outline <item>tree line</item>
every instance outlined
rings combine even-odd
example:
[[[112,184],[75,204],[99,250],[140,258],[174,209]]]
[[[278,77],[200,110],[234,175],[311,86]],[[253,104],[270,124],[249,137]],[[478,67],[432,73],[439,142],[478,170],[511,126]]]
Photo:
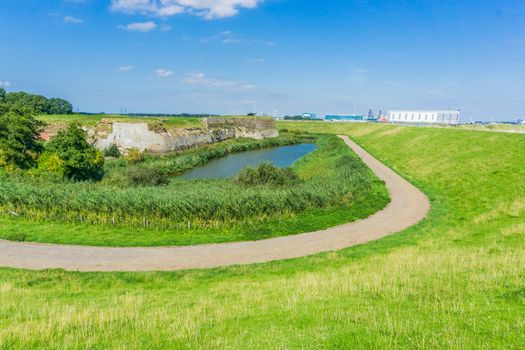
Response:
[[[0,89],[0,176],[15,174],[25,174],[33,176],[50,176],[79,181],[90,180],[100,180],[103,175],[104,156],[86,141],[86,132],[77,124],[71,124],[66,130],[62,130],[49,142],[44,144],[39,135],[46,123],[37,119],[34,115],[51,112],[56,113],[72,112],[72,107],[67,101],[59,99],[47,99],[41,96],[24,93],[12,93],[6,94],[4,89]]]
[[[73,107],[71,103],[66,100],[59,98],[47,98],[44,96],[22,92],[13,92],[7,93],[4,88],[0,88],[0,104],[4,105],[4,108],[26,109],[27,110],[34,114],[73,114]]]

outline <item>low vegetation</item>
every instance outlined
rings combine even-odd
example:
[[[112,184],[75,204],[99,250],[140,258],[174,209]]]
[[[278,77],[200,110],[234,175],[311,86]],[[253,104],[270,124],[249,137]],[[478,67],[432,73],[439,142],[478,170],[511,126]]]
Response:
[[[523,190],[525,186],[525,137],[519,135],[430,128],[408,128],[399,126],[285,123],[287,129],[348,135],[402,175],[419,186],[430,196],[433,208],[428,219],[419,225],[376,242],[326,254],[266,264],[209,270],[166,273],[69,273],[62,271],[25,271],[9,269],[0,269],[0,348],[12,349],[72,348],[243,349],[408,349],[522,349],[525,342],[525,202]],[[50,226],[0,219],[0,232],[15,232],[15,225],[23,232],[38,230],[58,231],[62,225]],[[323,162],[322,154],[317,152],[293,167],[303,179],[308,179]],[[71,232],[97,235],[97,225],[82,232],[84,226],[69,226]]]
[[[5,213],[15,213],[21,218],[49,222],[96,225],[120,229],[124,228],[165,230],[161,235],[151,232],[146,235],[149,241],[137,233],[126,238],[108,233],[99,237],[75,237],[61,230],[50,237],[37,235],[36,240],[103,245],[149,245],[254,239],[304,231],[311,228],[322,228],[348,220],[343,213],[356,218],[365,217],[385,206],[389,199],[383,186],[339,138],[333,136],[288,134],[276,139],[256,140],[233,140],[164,156],[146,155],[137,151],[128,153],[126,159],[107,160],[104,179],[101,183],[85,182],[64,182],[59,186],[50,181],[36,181],[32,178],[4,175],[0,184],[0,209]],[[175,175],[216,158],[232,153],[266,147],[309,141],[318,143],[318,149],[295,165],[295,170],[279,169],[266,165],[242,172],[237,179],[187,181],[175,178],[169,179],[167,175]],[[301,224],[298,215],[318,214],[319,210],[326,210],[327,220],[311,217]],[[286,230],[276,223],[287,223],[291,224]],[[9,238],[13,233],[3,235]],[[311,176],[314,168],[316,176]]]
[[[198,117],[180,117],[176,116],[170,117],[153,117],[131,116],[127,116],[107,114],[56,114],[52,115],[42,114],[37,115],[37,119],[48,124],[61,124],[66,125],[70,123],[79,123],[84,126],[94,127],[97,123],[105,121],[108,122],[124,122],[129,123],[138,122],[142,123],[145,122],[149,124],[151,129],[154,130],[154,126],[159,123],[168,129],[173,127],[190,128],[202,126],[202,118]]]
[[[112,144],[111,146],[104,150],[104,156],[106,157],[115,158],[119,158],[121,157],[121,153],[117,145],[116,144]]]
[[[142,167],[134,166],[126,169],[126,177],[128,180],[130,186],[161,186],[169,184],[170,180],[167,174],[158,169],[154,168],[148,168]]]
[[[302,184],[301,178],[290,168],[279,168],[269,163],[262,163],[255,167],[246,167],[238,174],[234,180],[237,183],[249,186],[261,185],[272,186],[290,186]]]

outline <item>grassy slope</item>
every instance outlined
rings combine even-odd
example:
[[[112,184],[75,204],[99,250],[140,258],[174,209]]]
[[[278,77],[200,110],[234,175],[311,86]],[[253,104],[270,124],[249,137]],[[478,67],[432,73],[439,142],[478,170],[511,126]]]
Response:
[[[502,124],[493,124],[483,125],[477,124],[473,124],[471,125],[461,125],[460,128],[465,129],[477,130],[484,131],[506,131],[525,132],[525,125]]]
[[[70,115],[41,115],[37,118],[49,124],[58,123],[63,123],[76,122],[86,126],[95,126],[99,121],[106,120],[118,122],[142,122],[146,121],[149,122],[162,121],[166,126],[179,127],[198,127],[202,125],[202,119],[193,117],[130,117],[115,115],[89,115],[74,114]]]
[[[107,121],[122,122],[148,122],[152,123],[161,121],[166,127],[181,128],[187,128],[202,127],[202,118],[198,117],[150,117],[128,116],[105,114],[85,115],[81,114],[61,115],[47,115],[43,114],[38,116],[38,119],[50,124],[59,123],[64,123],[77,122],[85,126],[94,126],[99,122],[103,120]],[[223,116],[229,118],[252,118],[254,117],[242,116]]]
[[[306,128],[348,134],[377,156],[424,189],[433,199],[433,210],[428,220],[416,227],[377,242],[330,254],[264,265],[178,273],[94,274],[0,270],[0,344],[5,348],[161,348],[178,349],[243,348],[256,349],[285,348],[324,349],[349,348],[522,349],[525,342],[525,196],[524,137],[520,135],[492,134],[454,130],[406,128],[374,125],[338,125],[291,123],[286,128]]]

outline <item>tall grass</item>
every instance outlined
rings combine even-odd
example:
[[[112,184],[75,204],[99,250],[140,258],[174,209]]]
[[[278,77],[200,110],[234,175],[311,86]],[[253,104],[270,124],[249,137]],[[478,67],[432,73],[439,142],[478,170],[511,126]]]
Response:
[[[67,183],[59,185],[44,181],[38,183],[21,178],[5,176],[0,180],[0,209],[4,212],[13,212],[22,217],[33,219],[111,225],[139,226],[165,228],[198,227],[216,226],[223,223],[259,221],[277,215],[293,215],[312,208],[327,208],[346,205],[364,198],[370,193],[376,180],[362,162],[336,136],[318,136],[318,150],[313,153],[335,160],[332,164],[318,170],[317,175],[303,182],[288,186],[242,186],[228,180],[206,181],[195,181],[173,180],[168,188],[124,187],[120,188],[92,183]],[[191,165],[201,164],[207,160],[229,153],[258,147],[263,142],[267,144],[280,144],[290,141],[269,140],[251,143],[241,143],[195,151],[159,160],[152,159],[144,166],[157,166],[168,172],[179,172]]]

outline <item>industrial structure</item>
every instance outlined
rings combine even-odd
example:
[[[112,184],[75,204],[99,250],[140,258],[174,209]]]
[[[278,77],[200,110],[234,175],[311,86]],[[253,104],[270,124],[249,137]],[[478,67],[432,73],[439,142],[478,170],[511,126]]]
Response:
[[[326,121],[337,121],[356,122],[363,122],[367,120],[366,116],[362,115],[326,115],[324,119]]]
[[[316,113],[302,113],[302,117],[307,120],[317,120],[318,118]]]
[[[389,122],[396,123],[426,124],[435,124],[460,125],[460,110],[394,110],[388,112],[387,118]]]

